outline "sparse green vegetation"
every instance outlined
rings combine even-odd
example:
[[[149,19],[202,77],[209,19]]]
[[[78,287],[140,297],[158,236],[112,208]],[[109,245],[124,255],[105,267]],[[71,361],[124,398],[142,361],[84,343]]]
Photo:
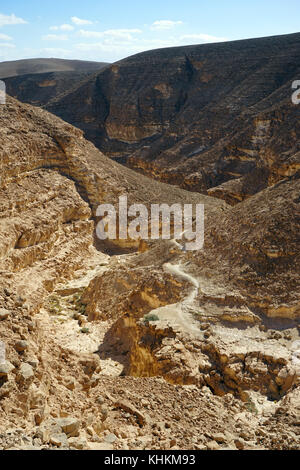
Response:
[[[82,327],[81,331],[80,329],[81,333],[85,334],[89,334],[90,332],[89,328],[84,327],[83,329]]]
[[[157,315],[153,314],[148,314],[146,315],[145,315],[143,319],[145,323],[154,322],[159,321],[159,317]]]
[[[255,413],[257,416],[258,412],[258,411],[255,404],[251,398],[249,398],[249,399],[245,406],[246,406],[246,407],[251,413]]]
[[[48,299],[48,304],[49,312],[54,315],[58,315],[61,314],[62,310],[62,307],[61,307],[59,298],[55,295],[51,295]]]
[[[72,300],[73,305],[74,303],[75,310],[79,313],[83,315],[85,315],[86,311],[86,304],[85,304],[81,301],[82,293],[83,295],[83,290],[80,290],[73,295]]]

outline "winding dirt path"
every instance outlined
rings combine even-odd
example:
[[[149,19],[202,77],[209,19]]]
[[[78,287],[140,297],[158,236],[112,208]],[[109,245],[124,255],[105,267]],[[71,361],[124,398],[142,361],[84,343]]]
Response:
[[[161,321],[165,321],[174,326],[178,325],[186,332],[195,336],[200,336],[200,333],[198,324],[194,319],[191,311],[195,307],[194,302],[197,296],[199,289],[199,283],[197,279],[184,271],[182,266],[178,264],[176,266],[169,263],[165,263],[163,267],[165,271],[185,281],[187,281],[191,284],[192,288],[187,297],[183,301],[154,309],[150,313],[158,316]]]

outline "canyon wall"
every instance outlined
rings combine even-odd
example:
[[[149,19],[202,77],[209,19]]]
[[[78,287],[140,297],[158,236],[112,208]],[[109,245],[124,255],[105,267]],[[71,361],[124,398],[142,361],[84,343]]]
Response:
[[[223,199],[233,205],[280,180],[295,173],[299,168],[299,107],[292,103],[292,83],[299,78],[299,54],[300,34],[205,45],[169,48],[146,52],[127,58],[108,67],[63,97],[54,98],[46,106],[50,111],[84,130],[85,136],[111,158],[151,177],[194,191],[212,194]]]

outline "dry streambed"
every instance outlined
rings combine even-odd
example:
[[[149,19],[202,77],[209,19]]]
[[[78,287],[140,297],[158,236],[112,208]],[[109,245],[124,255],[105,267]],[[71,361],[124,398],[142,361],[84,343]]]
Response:
[[[38,316],[43,323],[48,332],[59,346],[64,349],[77,354],[92,354],[97,352],[103,340],[106,333],[112,325],[109,321],[87,322],[87,318],[85,314],[85,306],[81,301],[81,296],[84,290],[92,279],[96,276],[104,272],[109,262],[107,258],[105,261],[101,260],[101,263],[86,273],[79,272],[77,278],[64,285],[59,285],[56,289],[54,293],[49,296],[43,308]],[[124,368],[119,362],[108,357],[105,359],[100,359],[101,365],[101,371],[102,375],[119,376]]]

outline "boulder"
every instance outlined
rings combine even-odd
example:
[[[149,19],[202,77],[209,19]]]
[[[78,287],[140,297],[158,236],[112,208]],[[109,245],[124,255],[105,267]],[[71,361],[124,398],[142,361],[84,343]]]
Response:
[[[60,433],[58,434],[54,434],[50,436],[49,442],[53,445],[57,447],[68,447],[68,439],[66,434],[64,433]]]
[[[74,437],[72,437],[68,439],[68,441],[70,448],[73,448],[79,450],[84,450],[88,449],[88,445],[86,440],[82,438]]]
[[[65,382],[65,387],[71,391],[73,391],[75,388],[76,382],[74,378],[70,376],[68,377],[66,377]]]
[[[105,436],[104,440],[106,443],[113,444],[117,439],[116,435],[111,433],[109,434],[106,436]]]
[[[0,321],[4,320],[8,318],[10,314],[10,311],[6,309],[2,308],[0,310]]]
[[[117,409],[118,408],[122,409],[128,413],[132,414],[132,415],[136,416],[140,426],[144,426],[147,422],[147,417],[134,407],[129,401],[125,400],[121,400],[116,402],[115,401],[114,405]]]
[[[8,374],[14,370],[15,368],[15,366],[8,361],[4,361],[6,362],[0,364],[0,378],[7,378]]]
[[[79,435],[80,423],[78,419],[70,417],[66,418],[61,418],[56,420],[57,424],[68,437],[78,437]]]
[[[21,353],[27,350],[28,349],[28,345],[27,341],[23,340],[20,340],[16,342],[14,347],[17,352]]]
[[[26,382],[31,381],[34,377],[34,371],[31,365],[27,363],[22,363],[20,367],[19,374],[19,378],[22,382]]]

